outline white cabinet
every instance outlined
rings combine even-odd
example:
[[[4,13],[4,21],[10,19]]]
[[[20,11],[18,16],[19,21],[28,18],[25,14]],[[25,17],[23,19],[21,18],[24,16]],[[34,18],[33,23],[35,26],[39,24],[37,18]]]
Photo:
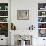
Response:
[[[8,17],[9,19],[8,14],[8,2],[6,0],[6,2],[3,0],[2,1],[0,0],[0,45],[8,45]]]
[[[38,41],[38,45],[41,46],[46,46],[46,3],[38,3],[38,38],[39,36]]]
[[[8,32],[10,28],[10,14],[11,16],[10,9],[10,0],[0,0],[0,45],[9,45],[8,42],[9,44],[8,38],[9,36],[8,35],[9,33]]]
[[[38,38],[38,46],[46,46],[46,38],[42,37]]]
[[[8,37],[5,37],[5,35],[0,35],[0,45],[8,45]]]

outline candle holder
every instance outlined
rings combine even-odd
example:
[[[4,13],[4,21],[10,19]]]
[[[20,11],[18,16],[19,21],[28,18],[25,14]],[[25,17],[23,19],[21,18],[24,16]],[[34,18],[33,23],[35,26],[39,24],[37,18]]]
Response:
[[[35,27],[32,25],[29,27],[29,30],[34,30]]]

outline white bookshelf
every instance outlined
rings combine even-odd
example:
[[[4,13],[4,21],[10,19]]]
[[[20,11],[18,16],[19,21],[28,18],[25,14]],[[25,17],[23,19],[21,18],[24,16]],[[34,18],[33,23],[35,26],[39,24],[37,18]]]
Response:
[[[0,23],[8,23],[7,19],[8,20],[8,3],[0,3]],[[1,19],[3,19],[1,20]],[[7,22],[6,21],[7,21]]]
[[[38,18],[40,21],[37,22],[41,24],[43,23],[43,24],[46,23],[46,3],[39,3],[39,6],[38,6]],[[45,18],[44,20],[42,20],[43,18]],[[44,6],[45,5],[45,6]],[[44,7],[44,8],[43,8]],[[39,19],[40,18],[40,19]],[[42,19],[41,18],[42,18]],[[40,19],[41,19],[41,20]],[[42,20],[42,21],[41,20]],[[45,21],[44,21],[45,20]]]
[[[38,27],[39,37],[46,37],[46,35],[41,33],[40,35],[41,30],[42,32],[45,31],[46,33],[46,3],[39,3],[38,6]]]
[[[5,30],[5,33],[3,32],[4,33],[7,38],[8,36],[8,22],[9,24],[8,19],[9,21],[8,14],[8,3],[0,3],[0,25],[1,31],[3,31]],[[1,32],[0,33],[1,35]]]
[[[40,11],[46,11],[46,9],[42,10],[37,10]]]

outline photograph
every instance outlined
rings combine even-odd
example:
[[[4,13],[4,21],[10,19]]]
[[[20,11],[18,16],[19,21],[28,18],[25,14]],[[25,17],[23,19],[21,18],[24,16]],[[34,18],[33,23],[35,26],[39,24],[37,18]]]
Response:
[[[17,20],[29,20],[29,10],[17,10]]]

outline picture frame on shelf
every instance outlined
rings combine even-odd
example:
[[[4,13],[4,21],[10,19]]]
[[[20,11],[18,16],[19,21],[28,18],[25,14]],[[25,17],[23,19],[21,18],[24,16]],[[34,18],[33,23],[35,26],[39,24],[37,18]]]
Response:
[[[29,10],[17,10],[17,20],[29,20]]]

